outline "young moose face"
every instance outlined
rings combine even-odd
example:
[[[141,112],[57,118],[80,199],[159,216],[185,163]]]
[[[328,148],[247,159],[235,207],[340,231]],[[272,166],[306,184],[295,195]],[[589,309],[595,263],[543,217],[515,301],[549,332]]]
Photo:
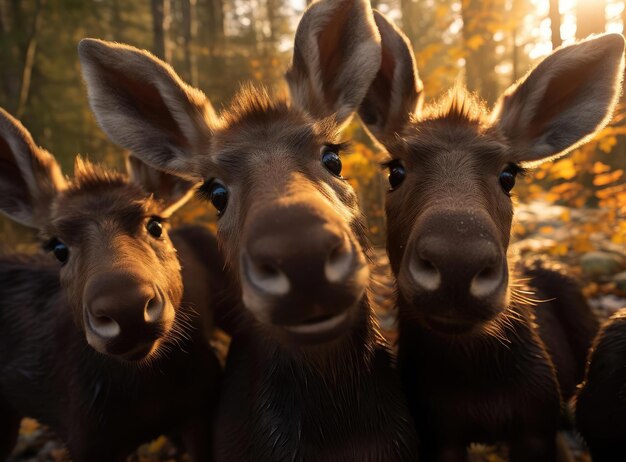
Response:
[[[511,161],[510,152],[496,134],[486,131],[480,120],[470,118],[469,108],[455,107],[455,101],[444,112],[411,127],[403,136],[404,142],[393,150],[393,158],[388,164],[391,184],[386,203],[388,222],[388,249],[393,268],[398,276],[399,286],[405,299],[420,309],[432,327],[453,332],[469,330],[475,325],[489,320],[509,304],[507,250],[513,213],[510,192],[520,167]],[[462,104],[477,104],[466,99]]]
[[[156,356],[165,340],[171,336],[177,309],[182,298],[182,284],[178,259],[164,228],[162,214],[169,215],[164,204],[122,175],[110,172],[77,158],[74,177],[70,182],[65,180],[52,156],[36,146],[27,131],[14,118],[0,111],[0,158],[3,162],[0,174],[0,186],[3,197],[0,208],[6,214],[25,225],[38,228],[46,248],[59,262],[61,283],[77,324],[84,332],[88,343],[97,351],[131,361],[148,359]],[[136,160],[132,160],[134,174],[143,168]]]
[[[517,175],[524,171],[523,165],[562,155],[583,142],[606,123],[613,109],[621,80],[624,40],[620,35],[601,36],[556,51],[505,93],[491,114],[463,90],[452,92],[437,105],[421,111],[421,88],[409,43],[403,35],[378,12],[375,17],[382,37],[383,57],[381,68],[359,111],[370,132],[388,149],[392,159],[388,162],[390,189],[387,199],[388,251],[393,269],[397,276],[401,295],[411,308],[404,314],[417,319],[436,331],[454,334],[471,332],[485,326],[509,305],[509,272],[507,254],[513,211],[511,193]]]
[[[325,127],[317,124],[303,113],[288,106],[283,102],[273,102],[261,91],[249,89],[240,93],[225,122],[227,126],[215,132],[210,178],[200,189],[201,194],[214,203],[221,215],[218,228],[228,258],[239,275],[244,304],[264,324],[278,327],[291,337],[303,340],[331,337],[345,329],[367,285],[368,270],[362,247],[365,243],[361,221],[354,192],[341,176],[340,146],[334,144],[336,127]]]
[[[135,48],[87,39],[80,42],[79,51],[92,107],[101,125],[111,138],[153,165],[202,183],[199,193],[215,206],[219,212],[218,235],[234,274],[240,284],[244,305],[262,327],[282,339],[305,343],[326,341],[340,336],[357,318],[357,311],[367,286],[369,274],[364,253],[365,238],[354,192],[341,176],[341,145],[336,144],[338,132],[359,105],[380,64],[379,40],[368,3],[364,0],[318,1],[305,13],[296,36],[294,60],[287,77],[293,99],[292,105],[280,98],[272,99],[261,89],[244,88],[228,109],[218,118],[202,93],[185,85],[166,64]]]

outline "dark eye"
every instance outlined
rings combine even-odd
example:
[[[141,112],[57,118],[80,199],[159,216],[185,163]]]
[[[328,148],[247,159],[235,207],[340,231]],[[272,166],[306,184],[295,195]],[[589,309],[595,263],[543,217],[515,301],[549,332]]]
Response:
[[[163,231],[163,227],[161,222],[158,218],[154,217],[147,222],[146,228],[150,235],[151,235],[156,238],[160,238],[162,235]]]
[[[209,180],[203,184],[199,191],[201,196],[211,202],[218,212],[218,214],[222,214],[227,206],[228,200],[228,191],[224,185],[218,181],[214,180]]]
[[[402,164],[396,161],[389,165],[389,171],[388,180],[392,190],[397,188],[403,181],[406,175],[405,169]]]
[[[322,162],[328,171],[329,171],[336,176],[341,177],[342,163],[340,157],[338,153],[331,150],[325,150],[322,155]]]
[[[500,184],[504,191],[508,194],[512,189],[515,185],[517,172],[513,168],[509,166],[504,170],[500,173],[499,180]]]
[[[62,263],[66,263],[69,257],[69,248],[63,243],[57,239],[52,239],[45,247],[47,250],[52,251],[56,258]]]

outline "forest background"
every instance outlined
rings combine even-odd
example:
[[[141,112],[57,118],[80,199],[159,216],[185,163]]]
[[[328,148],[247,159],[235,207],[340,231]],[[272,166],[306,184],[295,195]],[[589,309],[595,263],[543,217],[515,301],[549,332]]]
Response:
[[[122,151],[108,141],[89,110],[76,52],[77,41],[86,36],[125,42],[146,49],[170,63],[186,81],[204,90],[217,109],[225,106],[243,82],[252,81],[273,88],[285,87],[282,78],[291,56],[295,28],[308,2],[301,0],[0,0],[0,105],[22,121],[38,143],[56,155],[66,172],[71,173],[75,153],[121,168]],[[531,66],[561,44],[604,31],[622,32],[626,18],[623,0],[374,0],[372,5],[388,15],[406,32],[413,44],[427,100],[432,100],[456,83],[464,83],[491,106],[502,91],[526,73]],[[522,203],[540,200],[580,209],[598,207],[607,212],[603,230],[614,244],[626,244],[626,120],[622,103],[612,123],[592,142],[566,158],[544,165],[515,189]],[[375,244],[384,244],[384,197],[388,185],[377,163],[382,156],[354,121],[345,137],[357,140],[345,161],[345,172],[357,189]],[[33,234],[2,218],[0,225],[1,240],[12,247],[28,246]],[[579,253],[595,249],[589,237],[598,230],[590,226],[570,242],[560,242],[551,251],[557,254],[572,250]],[[200,220],[214,224],[215,218],[212,208],[194,201],[177,217],[181,221]],[[523,223],[518,222],[517,231],[524,235]]]
[[[224,108],[243,82],[250,82],[284,90],[283,76],[291,57],[295,29],[308,1],[301,0],[0,0],[0,105],[22,121],[38,143],[57,156],[66,174],[71,174],[76,153],[117,168],[123,168],[123,152],[105,138],[89,109],[76,51],[77,41],[86,36],[128,43],[149,50],[172,65],[187,82],[204,90],[217,109]],[[491,106],[500,94],[555,48],[595,33],[624,31],[626,22],[626,8],[623,0],[372,0],[372,4],[396,22],[411,39],[428,102],[456,84],[464,84]],[[563,159],[543,164],[516,185],[517,218],[514,226],[515,250],[524,255],[548,255],[569,265],[581,282],[591,305],[603,319],[626,303],[626,101],[622,98],[612,123],[592,141]],[[344,136],[354,140],[350,153],[344,156],[344,173],[356,188],[377,252],[380,274],[385,278],[384,238],[384,200],[388,185],[379,164],[385,154],[372,144],[355,119]],[[66,460],[67,455],[34,421],[24,420],[19,446],[12,460]],[[37,247],[35,233],[0,216],[0,248],[31,251]],[[194,199],[175,218],[175,223],[199,221],[214,227],[216,219],[213,207]],[[392,299],[393,283],[377,295],[383,307],[380,317],[385,333],[393,338],[393,315],[383,309]],[[159,440],[137,455],[137,460],[172,459],[168,446]],[[488,452],[483,460],[502,460]],[[587,460],[583,451],[577,452],[577,460]]]

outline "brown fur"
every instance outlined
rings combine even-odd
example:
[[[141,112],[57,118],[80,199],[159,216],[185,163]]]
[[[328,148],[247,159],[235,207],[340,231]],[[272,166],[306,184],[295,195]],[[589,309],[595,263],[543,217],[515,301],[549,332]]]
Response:
[[[417,102],[422,98],[421,87],[408,41],[382,14],[376,12],[376,22],[381,31],[383,52],[395,57],[377,75],[378,84],[371,87],[359,111],[371,134],[387,148],[392,158],[388,164],[393,183],[386,202],[388,232],[387,245],[391,266],[398,279],[399,331],[399,363],[407,397],[424,444],[423,452],[428,460],[466,460],[466,446],[471,442],[507,441],[512,461],[555,460],[555,435],[559,422],[561,393],[568,399],[581,375],[586,350],[598,325],[573,278],[543,262],[517,262],[508,253],[513,210],[507,179],[524,173],[523,164],[565,154],[606,124],[615,104],[623,68],[624,38],[608,34],[558,50],[507,91],[491,115],[477,99],[461,88],[454,89],[437,102],[421,110],[391,104],[399,98]],[[527,294],[530,286],[538,300],[551,300],[540,304]]]
[[[323,157],[328,150],[338,154],[343,148],[336,145],[340,128],[350,119],[374,77],[380,62],[379,42],[368,2],[361,0],[321,1],[311,4],[298,28],[292,68],[287,72],[291,100],[270,96],[263,90],[245,87],[219,118],[206,121],[212,136],[196,149],[179,144],[165,155],[140,133],[128,133],[124,127],[109,122],[125,107],[142,106],[131,93],[121,105],[109,104],[107,94],[119,95],[124,89],[101,79],[100,74],[113,71],[135,76],[156,60],[137,49],[132,60],[125,60],[117,45],[89,39],[78,46],[93,109],[104,130],[117,142],[130,148],[147,162],[180,175],[204,181],[199,193],[209,201],[216,183],[228,191],[228,202],[219,215],[218,234],[238,294],[242,294],[243,306],[233,311],[237,328],[230,348],[216,434],[217,460],[370,460],[415,460],[416,441],[392,365],[392,358],[377,330],[370,306],[366,263],[368,248],[356,195],[348,183],[324,166]],[[185,98],[169,99],[174,92],[186,91],[175,79],[159,80],[157,85],[164,102],[161,112],[185,104]],[[140,116],[133,123],[147,125],[162,136],[167,127]],[[342,319],[334,328],[321,332],[320,324]],[[339,277],[338,260],[349,262]],[[155,73],[145,83],[150,85],[159,74]],[[113,63],[121,58],[127,62],[121,66]]]
[[[402,407],[402,399],[394,388],[393,372],[388,369],[389,357],[371,317],[369,297],[365,295],[350,309],[351,324],[347,333],[338,339],[318,345],[294,347],[293,341],[280,327],[268,322],[264,312],[241,310],[227,363],[225,389],[219,412],[216,446],[219,460],[280,460],[294,457],[298,460],[344,460],[347,456],[366,460],[408,460],[414,457],[414,441]],[[287,244],[294,249],[301,247],[304,257],[314,238],[299,231],[295,223],[308,220],[311,213],[339,226],[366,252],[368,247],[363,224],[354,193],[345,182],[331,177],[319,163],[320,148],[336,139],[335,133],[329,141],[327,125],[321,128],[300,111],[279,104],[263,107],[265,115],[239,107],[235,124],[215,133],[213,157],[217,164],[212,173],[227,185],[233,185],[227,210],[220,219],[218,231],[234,279],[240,280],[239,254],[250,238],[266,233],[263,223],[271,224],[278,234],[284,231],[274,223],[290,223],[294,239]],[[289,314],[307,310],[307,297],[324,297],[325,288],[315,289],[316,280],[307,271],[307,259],[303,259],[298,273],[307,278],[306,290],[284,306]],[[352,399],[365,399],[372,395],[389,419],[380,420],[369,407],[361,408]],[[326,309],[338,304],[338,298],[323,302]],[[365,442],[364,435],[370,432],[377,438]],[[294,404],[286,409],[282,404],[286,400]],[[260,391],[251,396],[250,390]]]
[[[27,217],[27,222],[38,226],[42,243],[63,242],[69,250],[69,257],[63,265],[51,255],[34,256],[8,255],[0,257],[0,332],[0,418],[0,426],[4,431],[0,443],[0,460],[6,458],[13,448],[21,416],[32,417],[51,427],[66,443],[73,459],[79,461],[101,461],[122,460],[140,444],[161,434],[170,432],[182,435],[193,460],[205,460],[210,452],[210,419],[215,405],[220,374],[219,364],[204,335],[211,325],[209,309],[220,285],[218,273],[200,268],[190,277],[206,276],[211,295],[200,294],[191,282],[183,291],[180,263],[191,266],[195,256],[187,248],[178,256],[165,230],[159,239],[147,233],[146,224],[149,219],[173,208],[172,202],[180,205],[181,197],[172,187],[171,201],[163,186],[152,194],[124,176],[77,158],[74,178],[62,181],[41,179],[43,185],[62,184],[62,188],[47,188],[50,207],[45,211],[34,205],[32,196],[15,207],[0,206],[0,210],[11,217]],[[136,343],[148,342],[149,350],[133,358],[110,351],[110,344],[90,339],[85,317],[90,283],[101,281],[112,274],[127,275],[119,292],[112,290],[106,295],[115,305],[124,306],[128,294],[146,281],[158,289],[173,311],[173,320],[137,326],[124,334],[124,352]],[[11,169],[0,169],[0,183],[12,174],[28,183],[30,194],[43,189],[30,170],[43,162],[52,167],[43,171],[54,179],[60,171],[53,157],[36,146],[25,129],[6,113],[0,112],[0,136],[5,150],[0,153]],[[211,250],[216,248],[213,237],[182,230],[173,235],[178,243],[191,242],[220,268],[224,265]],[[148,187],[178,184],[176,180],[161,184],[154,173]],[[16,133],[25,141],[20,143],[13,138]]]
[[[143,280],[149,280],[162,289],[174,307],[180,305],[183,289],[180,267],[174,248],[167,237],[162,241],[151,239],[145,230],[145,220],[153,216],[159,216],[159,212],[164,209],[163,205],[149,198],[143,190],[132,184],[122,175],[108,171],[98,166],[77,160],[74,179],[52,204],[48,222],[41,230],[41,238],[45,242],[55,237],[70,247],[71,255],[61,274],[61,284],[67,295],[67,301],[73,310],[77,325],[82,328],[85,288],[91,278],[109,272],[123,271]]]
[[[626,308],[620,310],[604,323],[593,343],[589,356],[584,381],[579,388],[576,399],[576,420],[578,429],[588,445],[594,462],[607,462],[616,460],[624,451],[626,440]]]

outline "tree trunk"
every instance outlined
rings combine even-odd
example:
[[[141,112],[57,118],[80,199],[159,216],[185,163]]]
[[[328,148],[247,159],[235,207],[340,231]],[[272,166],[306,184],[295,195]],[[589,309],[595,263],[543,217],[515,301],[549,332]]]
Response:
[[[212,57],[215,53],[216,45],[222,43],[224,36],[224,12],[222,0],[208,0],[209,20],[208,28],[209,30],[209,52]]]
[[[606,24],[605,14],[606,0],[583,0],[578,2],[577,13],[577,22],[576,39],[582,39],[591,34],[604,32]]]
[[[186,79],[194,86],[198,86],[197,63],[197,59],[196,54],[192,50],[197,34],[196,5],[196,0],[182,0],[183,41],[184,59],[186,75]]]
[[[114,40],[122,42],[126,41],[123,36],[123,34],[125,27],[123,23],[120,6],[120,0],[113,0],[111,4],[111,29],[113,33]]]
[[[402,15],[402,28],[412,44],[415,44],[417,39],[414,26],[414,4],[412,0],[400,0],[400,4]]]
[[[519,78],[520,74],[519,67],[519,62],[520,48],[517,44],[517,37],[518,29],[519,28],[515,27],[512,32],[512,83],[516,82]]]
[[[624,8],[622,11],[622,34],[626,34],[626,3],[625,1]],[[620,102],[621,108],[619,105],[617,109],[626,109],[626,95],[622,88],[622,94],[620,98]],[[622,146],[626,146],[626,141],[622,135],[618,139]],[[624,71],[624,75],[626,78],[626,68]],[[625,151],[620,151],[623,152]]]
[[[153,21],[153,54],[169,63],[171,60],[171,52],[168,41],[168,35],[170,24],[170,0],[151,0],[151,6]]]
[[[22,80],[23,60],[25,55],[26,45],[26,31],[19,27],[23,22],[23,14],[21,4],[15,0],[0,0],[2,3],[2,13],[4,17],[4,29],[5,33],[0,37],[0,71],[3,94],[0,103],[11,112],[14,112],[17,107]]]
[[[24,112],[30,93],[32,72],[35,62],[37,43],[37,37],[41,23],[46,0],[37,0],[35,6],[31,28],[28,39],[25,53],[21,84],[20,89],[17,107],[15,113],[16,118],[20,119]]]
[[[480,96],[490,104],[494,103],[499,91],[499,86],[495,70],[496,62],[496,47],[491,26],[498,22],[499,8],[505,6],[497,0],[462,0],[463,33],[466,77],[466,84],[468,89],[473,92],[478,92]]]
[[[2,0],[0,0],[0,37],[4,36],[5,32],[6,34],[7,29],[4,24],[5,24],[6,20],[5,18],[4,7]]]
[[[562,41],[560,32],[561,22],[561,17],[559,9],[559,0],[550,0],[549,9],[549,16],[551,24],[551,33],[552,49],[555,49],[562,45]]]
[[[11,6],[13,26],[12,25],[13,30],[19,31],[23,30],[24,22],[23,14],[22,10],[22,6],[19,0],[11,0]]]
[[[266,0],[268,26],[269,26],[268,48],[273,48],[277,41],[277,20],[276,16],[279,4],[278,0]]]

